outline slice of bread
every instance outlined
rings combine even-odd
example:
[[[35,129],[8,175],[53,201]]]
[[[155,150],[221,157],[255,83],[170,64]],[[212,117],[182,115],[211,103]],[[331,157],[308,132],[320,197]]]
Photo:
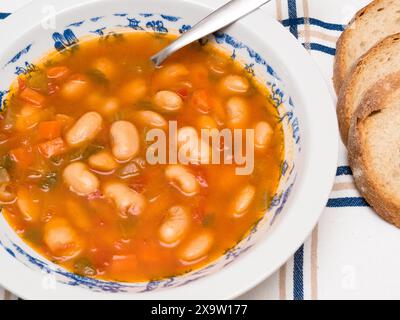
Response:
[[[379,215],[389,222],[400,228],[400,110],[400,71],[388,76],[377,83],[366,93],[353,118],[349,134],[348,148],[349,152],[349,161],[352,168],[356,184],[360,192]]]
[[[361,102],[365,93],[377,82],[390,74],[400,70],[400,33],[386,38],[366,53],[357,63],[352,70],[341,89],[338,99],[337,110],[340,132],[344,143],[347,144],[348,133],[351,119],[356,109]]]
[[[339,39],[337,45],[337,50],[335,58],[334,75],[334,84],[336,93],[339,93],[341,86],[349,73],[353,65],[357,62],[359,58],[375,45],[388,36],[400,32],[400,0],[375,0],[358,12],[349,24]]]

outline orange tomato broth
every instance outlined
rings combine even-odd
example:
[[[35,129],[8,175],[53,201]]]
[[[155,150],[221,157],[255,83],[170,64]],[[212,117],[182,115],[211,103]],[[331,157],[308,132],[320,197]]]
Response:
[[[18,83],[13,85],[0,121],[0,198],[3,204],[3,213],[8,222],[20,237],[43,256],[77,274],[101,279],[131,282],[140,282],[180,275],[202,267],[217,259],[236,245],[265,214],[278,187],[284,151],[283,132],[276,109],[272,104],[267,89],[252,80],[242,66],[220,52],[197,42],[173,55],[160,69],[155,69],[148,58],[172,41],[173,37],[138,32],[88,40],[61,53],[54,52],[43,58],[29,74],[19,76]],[[158,90],[170,90],[179,94],[184,102],[184,108],[176,114],[159,113],[167,120],[178,120],[178,127],[191,126],[199,129],[200,118],[206,114],[218,120],[220,130],[226,126],[220,121],[224,116],[224,103],[233,95],[222,91],[221,80],[232,74],[247,78],[250,84],[248,91],[241,95],[250,106],[248,128],[260,121],[266,121],[274,129],[267,150],[256,153],[254,173],[249,176],[236,176],[234,165],[190,165],[189,169],[201,184],[200,193],[192,197],[185,196],[165,178],[165,166],[146,164],[144,134],[148,128],[135,119],[135,112],[139,110],[153,110],[152,98]],[[120,181],[146,198],[148,206],[143,214],[122,216],[112,201],[99,192],[84,197],[76,194],[66,185],[62,175],[65,167],[75,161],[87,162],[88,157],[102,150],[111,150],[109,134],[111,123],[120,119],[130,121],[138,128],[141,150],[129,163],[118,162],[118,168],[110,173],[102,173],[92,170],[102,185],[110,181]],[[186,206],[190,211],[190,227],[178,244],[166,245],[159,240],[159,230],[169,208],[177,205]],[[65,135],[78,118],[89,111],[98,111],[103,117],[103,127],[94,139],[82,146],[74,148],[65,144]],[[213,241],[208,251],[196,261],[182,261],[180,254],[192,239],[206,230]],[[256,193],[249,210],[240,218],[232,216],[229,212],[237,192],[248,184],[255,186]],[[122,89],[125,84],[143,78],[148,88],[146,95],[131,103]],[[61,225],[67,225],[69,234],[56,235],[56,241],[61,241],[61,247],[50,248],[45,228],[58,219],[63,218]],[[65,83],[73,78],[84,82],[88,85],[71,100],[61,93]],[[164,79],[160,74],[166,67],[177,63],[185,66],[190,73],[182,77]],[[108,110],[102,101],[110,97],[117,101],[115,109]],[[99,58],[113,67],[102,67],[104,72],[95,69]],[[74,239],[63,244],[63,237]]]

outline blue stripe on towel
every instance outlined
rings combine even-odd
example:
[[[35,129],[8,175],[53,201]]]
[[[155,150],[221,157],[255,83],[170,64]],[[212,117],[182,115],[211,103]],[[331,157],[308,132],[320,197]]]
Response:
[[[0,19],[4,19],[10,15],[10,13],[4,13],[0,12]]]
[[[326,46],[316,43],[310,43],[308,44],[307,44],[311,50],[318,51],[334,56],[335,56],[336,52],[336,49],[331,47]]]
[[[289,16],[289,20],[293,20],[297,19],[297,13],[296,0],[288,0],[288,7],[289,13],[288,11]],[[297,39],[298,37],[298,24],[294,24],[296,23],[292,24],[289,24],[290,31]]]
[[[307,21],[310,25],[318,26],[325,29],[337,31],[342,31],[345,29],[345,25],[329,23],[313,18],[308,18]],[[295,26],[302,25],[306,23],[306,19],[303,17],[296,17],[294,18],[289,15],[289,19],[282,20],[281,22],[284,26],[288,27],[291,26]]]
[[[294,300],[304,300],[304,290],[303,275],[304,253],[304,245],[297,250],[294,256],[293,282],[293,294]],[[294,21],[297,17],[297,13],[296,0],[288,0],[288,10],[289,20]],[[291,33],[298,39],[298,24],[290,24],[289,27]]]
[[[304,254],[304,245],[302,245],[297,251],[294,256],[293,280],[293,296],[294,300],[304,300],[304,289],[303,276]]]
[[[337,168],[337,171],[336,176],[351,175],[352,175],[352,171],[350,167],[348,166],[341,166]]]
[[[328,200],[327,207],[330,208],[351,207],[369,207],[369,205],[364,198],[358,197],[348,197],[344,198],[333,198]]]

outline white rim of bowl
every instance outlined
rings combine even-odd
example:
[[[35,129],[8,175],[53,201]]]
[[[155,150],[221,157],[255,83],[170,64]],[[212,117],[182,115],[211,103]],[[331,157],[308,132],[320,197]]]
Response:
[[[275,55],[279,55],[286,65],[274,67],[287,87],[296,106],[303,106],[301,111],[304,115],[301,120],[300,127],[303,140],[302,151],[302,166],[297,178],[296,185],[284,210],[285,217],[279,221],[279,226],[246,254],[246,258],[242,258],[224,269],[185,286],[146,293],[120,293],[116,294],[92,292],[86,289],[57,284],[58,290],[45,290],[42,285],[43,275],[36,271],[31,270],[8,255],[4,250],[0,251],[0,268],[13,271],[12,275],[7,272],[0,272],[0,284],[22,298],[29,299],[198,299],[233,299],[253,288],[274,273],[289,259],[311,233],[326,205],[334,180],[337,167],[339,140],[337,121],[333,100],[325,81],[311,57],[296,39],[280,24],[265,12],[258,10],[240,21],[248,28],[258,29],[261,24],[272,42],[277,43]],[[79,0],[37,0],[9,16],[0,27],[0,36],[3,48],[7,48],[33,26],[39,24],[43,16],[41,10],[44,5],[53,5],[57,14],[70,9],[98,2],[98,0],[83,1]],[[227,1],[221,0],[183,0],[213,10]],[[269,260],[263,263],[259,258],[264,256],[266,251],[270,254]],[[254,34],[262,41],[261,34]],[[297,202],[297,209],[293,206]],[[165,4],[170,0],[164,0]],[[307,75],[307,81],[303,80]]]

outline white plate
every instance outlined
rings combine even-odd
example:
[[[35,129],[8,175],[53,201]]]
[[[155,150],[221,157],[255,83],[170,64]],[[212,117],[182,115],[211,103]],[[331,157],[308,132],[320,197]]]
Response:
[[[245,253],[234,257],[222,268],[197,280],[170,287],[164,283],[163,288],[154,288],[159,283],[151,283],[145,292],[110,292],[72,285],[56,281],[46,273],[41,272],[29,265],[32,261],[31,257],[45,260],[33,252],[23,244],[19,243],[29,254],[25,260],[18,261],[0,246],[0,284],[7,288],[22,298],[33,299],[228,299],[237,297],[258,284],[269,276],[288,260],[310,234],[317,222],[329,196],[336,172],[338,149],[338,135],[337,122],[333,102],[324,80],[309,55],[294,37],[277,22],[263,12],[259,10],[227,29],[227,34],[234,34],[237,39],[249,45],[256,52],[260,52],[280,77],[293,101],[296,116],[299,122],[301,142],[301,151],[295,160],[297,177],[294,187],[289,197],[282,200],[283,212],[275,212],[279,218],[271,228],[257,230],[256,243],[248,247]],[[1,46],[0,51],[0,61],[5,61],[11,50],[16,50],[23,43],[28,41],[41,43],[48,34],[48,30],[39,34],[37,30],[46,14],[57,13],[56,24],[57,32],[63,31],[66,21],[79,22],[79,15],[93,11],[93,16],[99,12],[119,12],[123,9],[130,14],[145,12],[162,13],[180,17],[193,23],[212,9],[221,5],[224,1],[209,0],[197,1],[160,0],[156,1],[132,0],[100,0],[96,1],[66,0],[60,1],[38,0],[8,17],[0,27]],[[0,226],[0,238],[13,231],[4,222]],[[29,39],[29,33],[36,33],[35,39]],[[150,23],[149,28],[159,28]],[[44,54],[50,47],[43,47]],[[75,10],[73,15],[68,13],[71,9]],[[255,52],[247,50],[249,54]]]

